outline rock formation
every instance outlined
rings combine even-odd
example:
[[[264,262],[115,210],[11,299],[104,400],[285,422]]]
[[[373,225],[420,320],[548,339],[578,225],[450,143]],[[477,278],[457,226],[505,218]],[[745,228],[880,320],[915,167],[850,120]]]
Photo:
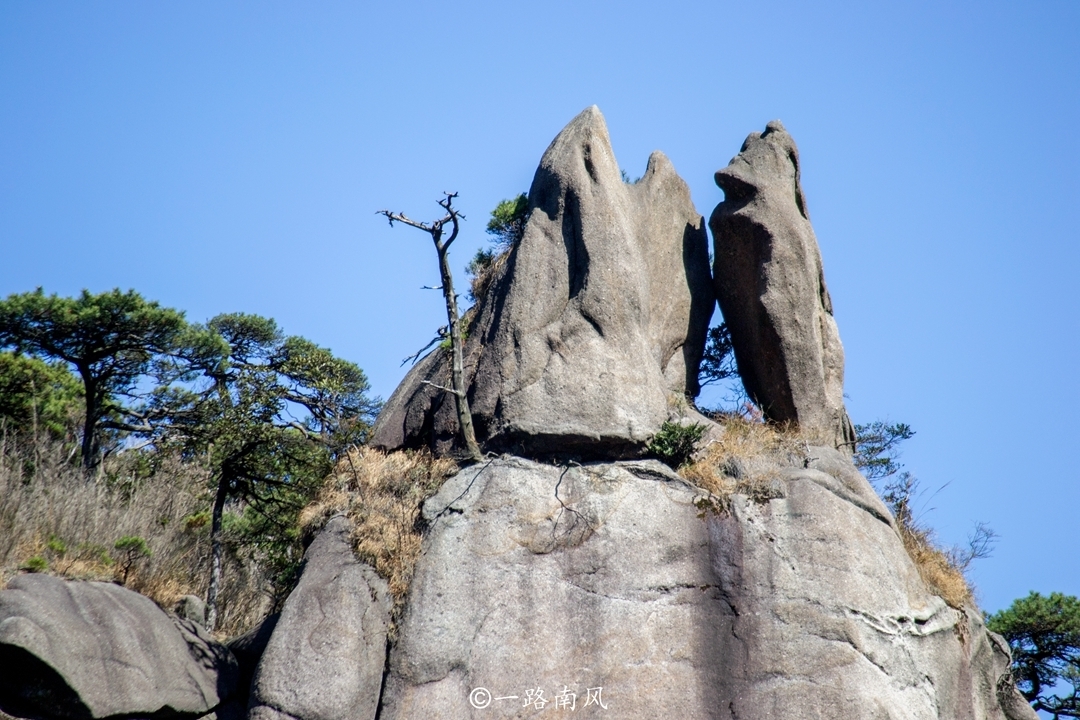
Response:
[[[652,153],[645,175],[636,183],[623,182],[600,110],[593,106],[580,114],[557,136],[543,156],[529,193],[529,214],[524,235],[482,301],[465,350],[471,404],[479,438],[488,449],[505,449],[524,454],[569,453],[607,457],[637,455],[669,415],[670,405],[685,394],[697,395],[697,372],[714,303],[703,220],[693,207],[688,188],[662,153]],[[424,380],[448,386],[446,363],[438,350],[416,366],[387,403],[374,432],[374,444],[389,449],[430,443],[445,450],[458,432],[451,401]]]
[[[255,672],[248,717],[252,720],[361,720],[375,718],[385,663],[390,601],[386,582],[354,557],[349,540],[349,526],[344,517],[333,517],[307,550],[299,583],[289,596]]]
[[[726,671],[721,675],[721,693],[732,716],[744,720],[801,720],[808,717],[945,719],[1034,718],[1034,711],[1023,701],[1017,711],[1007,643],[987,631],[978,612],[956,610],[928,591],[886,512],[867,482],[836,449],[810,446],[806,467],[778,467],[775,474],[783,479],[784,496],[761,504],[737,496],[730,512],[711,517],[708,523],[714,568],[731,624],[723,640]]]
[[[588,717],[661,717],[771,720],[904,718],[911,720],[1031,720],[1030,707],[1018,699],[1009,679],[1007,645],[986,631],[977,614],[959,612],[928,592],[903,547],[887,510],[848,459],[832,448],[810,446],[805,457],[778,458],[772,472],[775,497],[762,501],[734,495],[730,513],[706,514],[699,509],[706,494],[655,461],[553,465],[506,457],[464,470],[423,505],[430,526],[390,665],[380,718],[391,719],[522,717],[542,708],[522,705],[540,689],[551,711],[560,697]],[[591,691],[607,708],[584,705]]]
[[[710,563],[707,529],[694,504],[697,493],[672,471],[656,461],[557,466],[508,457],[462,471],[424,504],[424,516],[431,526],[411,590],[398,644],[392,653],[382,716],[390,720],[438,717],[518,717],[528,691],[540,690],[551,705],[564,688],[576,695],[577,711],[594,718],[600,707],[584,707],[590,687],[610,710],[607,716],[623,718],[706,717],[722,703],[717,690],[725,667],[718,636],[729,622]]]
[[[726,199],[716,207],[709,222],[714,238],[714,288],[730,333],[739,371],[746,390],[772,421],[796,423],[805,435],[850,451],[855,436],[843,402],[844,354],[825,281],[819,247],[811,225],[800,181],[798,153],[793,139],[777,120],[768,124],[764,133],[750,133],[739,154],[725,167],[714,176]]]
[[[0,710],[20,717],[81,720],[112,717],[196,718],[207,714],[236,692],[236,663],[227,649],[210,639],[201,627],[189,621],[169,617],[148,598],[114,584],[93,582],[67,582],[50,576],[31,574],[14,578],[0,596]]]
[[[672,400],[697,388],[695,374],[713,301],[703,231],[685,185],[658,152],[639,184],[622,183],[599,110],[590,107],[562,131],[545,153],[531,189],[528,226],[473,318],[467,360],[477,427],[489,448],[515,451],[460,470],[423,504],[419,522],[402,503],[407,532],[424,530],[422,549],[393,634],[387,584],[352,554],[349,519],[333,516],[306,552],[302,573],[279,618],[232,643],[248,671],[257,660],[247,717],[253,720],[330,720],[533,717],[544,711],[583,717],[753,720],[1038,720],[1011,681],[1007,644],[986,629],[977,611],[950,606],[924,583],[889,512],[850,459],[851,427],[842,403],[843,355],[802,195],[794,143],[777,122],[747,140],[740,155],[716,177],[727,196],[710,221],[716,238],[716,285],[747,388],[773,419],[797,422],[802,434],[749,445],[732,441],[737,426],[713,424],[695,470],[681,475],[655,460],[630,459],[669,416]],[[0,592],[0,663],[0,708],[41,718],[191,717],[234,695],[235,659],[183,621],[170,620],[149,602],[120,588],[27,575]],[[380,416],[374,442],[388,448],[427,445],[450,451],[457,428],[451,401],[424,380],[446,386],[447,363],[437,350],[407,376]]]

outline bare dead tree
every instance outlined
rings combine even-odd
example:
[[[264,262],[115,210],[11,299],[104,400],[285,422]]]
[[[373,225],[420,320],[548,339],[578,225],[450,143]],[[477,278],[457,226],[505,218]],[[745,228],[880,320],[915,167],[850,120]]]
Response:
[[[436,202],[447,212],[442,218],[428,223],[415,221],[400,213],[383,210],[377,212],[387,218],[392,227],[395,221],[422,230],[430,235],[437,251],[442,283],[441,289],[444,296],[448,319],[452,358],[452,387],[448,388],[426,381],[425,383],[451,394],[455,400],[458,421],[469,457],[475,461],[481,461],[483,457],[476,439],[464,381],[463,358],[463,342],[456,296],[448,258],[448,249],[459,234],[460,221],[465,217],[452,204],[458,193],[444,193],[444,198]],[[448,224],[450,228],[450,235],[444,239],[444,234]]]

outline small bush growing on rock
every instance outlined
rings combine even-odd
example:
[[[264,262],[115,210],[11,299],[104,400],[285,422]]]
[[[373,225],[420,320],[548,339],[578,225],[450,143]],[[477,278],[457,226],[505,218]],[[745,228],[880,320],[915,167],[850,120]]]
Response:
[[[39,555],[35,555],[27,559],[27,561],[19,568],[28,572],[35,573],[46,572],[48,569],[48,563],[45,558]]]
[[[523,193],[514,198],[501,201],[491,213],[486,232],[493,237],[490,248],[480,248],[466,267],[467,274],[471,277],[469,299],[477,303],[486,293],[491,281],[499,270],[506,262],[511,250],[522,239],[528,216],[528,196]]]
[[[354,547],[359,558],[373,567],[388,583],[395,600],[395,612],[400,611],[421,548],[422,528],[420,513],[422,502],[435,493],[445,480],[459,469],[452,460],[436,458],[426,451],[401,451],[386,453],[370,448],[352,449],[340,462],[317,495],[315,501],[302,511],[299,521],[306,534],[320,529],[330,517],[342,513],[352,522]]]
[[[662,425],[660,429],[650,442],[647,449],[649,455],[658,459],[675,469],[681,467],[689,462],[697,444],[701,439],[706,429],[704,425],[696,424],[683,425],[675,422],[667,421]]]

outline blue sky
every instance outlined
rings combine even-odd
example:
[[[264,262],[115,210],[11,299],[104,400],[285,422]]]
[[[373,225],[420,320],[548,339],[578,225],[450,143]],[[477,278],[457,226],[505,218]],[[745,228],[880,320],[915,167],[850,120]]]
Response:
[[[652,149],[663,150],[690,185],[698,211],[707,216],[722,196],[711,180],[750,132],[779,117],[801,147],[804,185],[847,355],[848,408],[856,422],[890,418],[916,428],[903,459],[928,489],[924,516],[946,542],[961,542],[975,521],[987,522],[1002,536],[995,553],[972,571],[982,605],[994,611],[1031,590],[1080,593],[1075,534],[1080,485],[1074,453],[1080,442],[1076,277],[1080,276],[1080,42],[1080,2],[1002,3],[608,3],[581,1],[522,4],[403,2],[372,9],[359,3],[0,3],[0,296],[40,287],[62,294],[130,287],[199,321],[228,310],[260,313],[360,364],[385,398],[405,371],[398,365],[444,323],[441,297],[419,287],[438,283],[433,250],[425,236],[378,220],[382,207],[433,218],[441,191],[456,190],[469,221],[453,255],[458,272],[485,239],[486,215],[499,200],[527,189],[542,151],[567,121],[594,102],[605,114],[620,164],[639,176]]]

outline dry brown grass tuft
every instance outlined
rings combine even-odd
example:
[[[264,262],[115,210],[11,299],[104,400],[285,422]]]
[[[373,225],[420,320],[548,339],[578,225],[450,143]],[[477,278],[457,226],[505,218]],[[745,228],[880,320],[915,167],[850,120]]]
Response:
[[[108,459],[97,478],[88,479],[72,454],[62,445],[44,440],[29,442],[0,434],[0,588],[18,573],[33,570],[68,578],[118,582],[147,596],[169,611],[184,594],[204,597],[209,571],[209,526],[198,521],[210,505],[206,470],[198,464],[159,456],[151,475],[145,466],[146,457],[132,452]],[[257,561],[231,553],[226,556],[219,635],[228,636],[245,630],[269,610],[265,578]],[[124,537],[141,538],[150,554],[127,552],[115,546]]]
[[[973,593],[962,569],[958,567],[948,552],[937,546],[930,531],[898,522],[901,540],[924,582],[932,592],[942,598],[951,607],[962,610],[967,606],[974,606]]]
[[[496,254],[488,265],[479,270],[470,282],[470,294],[477,304],[485,298],[493,280],[507,263],[511,250],[507,248]]]
[[[693,462],[679,469],[678,473],[713,496],[709,504],[714,511],[723,512],[730,510],[730,497],[735,494],[742,494],[759,503],[778,496],[776,469],[805,455],[805,443],[797,431],[733,415],[721,421],[723,433],[698,452]]]
[[[964,572],[973,559],[982,556],[973,544],[972,550],[966,553],[959,548],[944,548],[939,545],[932,530],[918,521],[912,509],[913,503],[920,493],[918,480],[908,473],[903,473],[883,488],[882,497],[893,514],[903,544],[924,582],[932,592],[942,598],[949,605],[959,610],[975,605],[974,592]]]
[[[435,493],[446,479],[459,470],[456,463],[448,459],[439,459],[424,451],[401,451],[386,453],[370,448],[357,448],[341,460],[313,502],[301,512],[300,524],[306,533],[317,530],[332,516],[343,513],[352,521],[354,547],[360,559],[372,566],[388,582],[395,601],[395,614],[400,611],[421,549],[422,535],[420,512],[422,502]]]

